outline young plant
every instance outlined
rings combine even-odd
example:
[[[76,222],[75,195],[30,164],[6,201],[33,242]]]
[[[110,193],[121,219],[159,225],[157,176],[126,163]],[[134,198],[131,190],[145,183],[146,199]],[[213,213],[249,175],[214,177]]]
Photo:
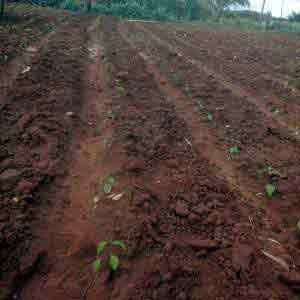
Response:
[[[101,185],[103,186],[103,190],[105,194],[109,194],[112,190],[113,186],[115,182],[115,179],[112,174],[108,173],[107,175],[101,177],[100,180]]]
[[[272,197],[276,192],[276,186],[273,184],[267,184],[265,188],[266,194],[269,198],[273,198]]]
[[[229,149],[229,155],[228,159],[230,160],[234,158],[234,156],[238,155],[240,152],[240,148],[238,146],[234,146],[230,148]]]
[[[208,121],[211,121],[209,122],[213,121],[213,114],[212,113],[208,113],[207,116]]]
[[[234,146],[230,148],[229,151],[230,155],[236,155],[240,153],[240,150],[238,146]]]
[[[92,265],[95,272],[98,273],[104,265],[107,265],[113,272],[117,271],[118,267],[119,267],[120,261],[119,257],[112,252],[113,247],[115,247],[115,246],[119,248],[124,252],[126,252],[126,247],[124,242],[120,240],[116,240],[106,241],[106,240],[98,243],[96,250],[97,255]],[[107,259],[103,258],[104,251],[105,249],[109,249],[109,254]]]
[[[123,96],[125,94],[125,90],[124,87],[120,86],[116,86],[116,89],[118,96]]]

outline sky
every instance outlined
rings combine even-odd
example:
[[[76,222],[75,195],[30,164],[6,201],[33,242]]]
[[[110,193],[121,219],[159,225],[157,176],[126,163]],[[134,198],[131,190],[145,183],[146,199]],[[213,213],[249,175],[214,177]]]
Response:
[[[271,11],[273,16],[277,16],[280,17],[281,13],[281,6],[282,0],[266,0],[266,4],[265,11]],[[283,16],[286,17],[293,11],[300,12],[300,0],[285,0],[284,11]],[[263,0],[250,0],[252,10],[256,10],[260,11],[261,9],[262,4]]]

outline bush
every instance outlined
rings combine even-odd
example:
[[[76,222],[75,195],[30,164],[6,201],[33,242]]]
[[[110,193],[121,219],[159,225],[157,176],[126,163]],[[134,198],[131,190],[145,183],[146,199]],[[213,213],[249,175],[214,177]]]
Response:
[[[173,17],[166,15],[165,11],[162,9],[151,10],[141,5],[136,2],[132,2],[130,3],[123,3],[113,4],[109,6],[102,4],[97,4],[92,7],[92,11],[100,14],[107,15],[111,15],[117,17],[123,18],[138,19],[143,19],[147,20],[154,19],[163,21],[164,20],[169,20]]]
[[[76,0],[65,0],[60,6],[60,8],[69,10],[74,11],[74,12],[79,11],[83,9],[83,7],[80,1]]]
[[[289,20],[293,22],[300,22],[300,13],[292,12],[293,13],[289,16]]]

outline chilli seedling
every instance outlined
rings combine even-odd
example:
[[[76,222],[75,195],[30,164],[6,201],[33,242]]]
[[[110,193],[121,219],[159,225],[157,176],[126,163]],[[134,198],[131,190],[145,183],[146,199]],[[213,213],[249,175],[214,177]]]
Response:
[[[107,175],[101,177],[100,180],[101,185],[103,186],[103,190],[105,194],[109,194],[112,190],[113,186],[115,182],[115,179],[112,174],[108,173]]]
[[[123,241],[119,240],[115,240],[107,241],[106,240],[98,243],[96,250],[97,255],[96,258],[93,263],[93,268],[96,273],[98,273],[104,265],[107,265],[110,269],[111,271],[115,272],[119,267],[120,261],[119,257],[112,252],[113,247],[115,246],[119,248],[124,252],[126,252],[126,247]],[[105,249],[109,249],[109,254],[106,260],[105,258],[104,260],[103,256]]]
[[[239,154],[240,152],[240,148],[238,146],[234,146],[230,148],[229,149],[229,159],[233,159],[234,156]]]
[[[213,114],[212,113],[208,113],[207,116],[208,121],[211,121],[209,122],[213,121]]]
[[[266,194],[269,198],[273,198],[272,197],[276,192],[276,186],[273,184],[267,184],[265,188]]]

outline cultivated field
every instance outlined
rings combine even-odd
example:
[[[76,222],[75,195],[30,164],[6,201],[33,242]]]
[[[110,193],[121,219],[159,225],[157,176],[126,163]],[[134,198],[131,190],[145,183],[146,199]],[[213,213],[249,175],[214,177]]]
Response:
[[[128,21],[117,21],[109,17],[83,16],[45,9],[33,9],[6,25],[0,25],[0,192],[0,299],[37,299],[194,300],[296,300],[300,287],[300,202],[300,42],[296,35],[210,28],[203,25]],[[102,266],[97,266],[91,267],[97,257],[101,259]],[[103,242],[96,253],[97,244],[102,241],[110,241],[103,250]]]

